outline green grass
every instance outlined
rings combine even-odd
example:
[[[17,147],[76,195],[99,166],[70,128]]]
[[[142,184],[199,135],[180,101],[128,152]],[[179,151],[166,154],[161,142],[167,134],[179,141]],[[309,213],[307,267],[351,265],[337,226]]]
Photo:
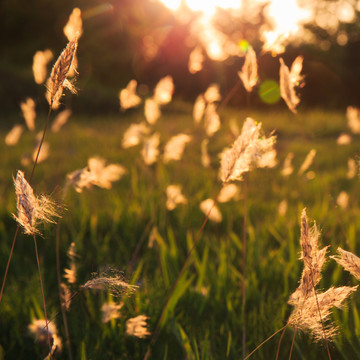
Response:
[[[103,266],[112,265],[123,271],[129,281],[139,286],[137,293],[113,301],[124,301],[121,318],[106,324],[101,323],[101,306],[110,296],[106,292],[84,291],[73,300],[68,316],[72,349],[76,359],[142,359],[151,338],[139,339],[125,335],[125,321],[142,313],[149,316],[149,330],[153,331],[172,286],[204,220],[198,204],[206,198],[215,196],[221,187],[217,177],[219,165],[218,155],[224,147],[232,144],[234,137],[229,129],[229,119],[236,118],[240,128],[247,115],[262,123],[266,133],[274,130],[277,136],[278,166],[272,169],[256,169],[248,175],[247,212],[247,345],[248,353],[269,336],[285,324],[291,310],[287,303],[289,295],[296,289],[302,268],[299,258],[299,219],[302,208],[306,207],[310,219],[315,220],[322,230],[321,245],[330,245],[329,253],[334,255],[338,246],[358,254],[360,249],[357,243],[360,223],[358,178],[347,179],[347,158],[358,157],[358,137],[354,136],[352,145],[336,146],[336,137],[343,132],[347,132],[345,115],[317,110],[302,112],[295,116],[289,112],[249,112],[227,109],[221,112],[222,128],[210,141],[211,168],[205,169],[200,164],[200,143],[205,135],[200,126],[194,126],[191,116],[191,105],[178,102],[168,107],[154,128],[161,133],[160,150],[172,135],[183,132],[193,135],[193,141],[187,145],[182,161],[164,164],[161,160],[149,168],[142,162],[139,146],[124,150],[121,145],[123,133],[131,123],[144,121],[140,110],[105,118],[85,118],[74,116],[58,134],[47,133],[46,139],[51,145],[50,158],[36,168],[33,184],[36,193],[47,193],[59,201],[66,174],[85,166],[89,157],[97,155],[125,166],[129,172],[109,190],[93,188],[80,194],[71,189],[66,197],[62,214],[60,240],[62,268],[68,266],[66,252],[71,242],[75,241],[80,257],[78,261],[78,284],[73,287],[74,292]],[[224,217],[221,224],[208,223],[194,252],[171,302],[158,339],[152,349],[153,359],[241,359],[242,316],[241,311],[243,204],[240,200],[218,205]],[[32,238],[20,234],[17,241],[3,300],[0,306],[1,327],[0,332],[0,359],[43,358],[47,347],[34,341],[26,329],[33,317],[43,318],[42,303]],[[22,166],[20,160],[23,153],[32,152],[35,135],[25,132],[18,145],[10,148],[1,141],[0,204],[0,250],[1,278],[4,271],[16,225],[11,216],[16,207],[12,178],[22,168],[28,176],[31,168]],[[68,358],[58,299],[55,263],[55,225],[41,229],[44,236],[38,240],[49,317],[53,317],[63,341],[63,351],[54,358]],[[360,316],[358,310],[360,295],[355,293],[344,310],[334,311],[334,319],[341,333],[329,346],[333,359],[355,359],[360,355]],[[292,359],[328,359],[324,345],[313,343],[309,335],[298,332]],[[325,266],[320,288],[356,284],[355,279],[330,260]],[[166,210],[165,187],[170,184],[180,184],[189,202],[170,212]],[[311,180],[296,174],[306,155],[313,147],[318,151],[311,169],[317,175]],[[275,358],[279,335],[258,350],[252,358],[257,359]],[[294,153],[294,172],[288,179],[281,176],[281,164],[290,150]],[[293,331],[288,329],[282,343],[280,359],[288,359]],[[346,211],[333,204],[342,189],[350,195],[349,207]],[[279,216],[277,210],[279,202],[286,198],[290,207],[285,217]],[[155,225],[159,231],[153,249],[147,246],[150,231]],[[130,263],[138,245],[139,250],[134,262]],[[40,132],[44,119],[40,118],[37,125]],[[0,132],[2,139],[12,125]]]

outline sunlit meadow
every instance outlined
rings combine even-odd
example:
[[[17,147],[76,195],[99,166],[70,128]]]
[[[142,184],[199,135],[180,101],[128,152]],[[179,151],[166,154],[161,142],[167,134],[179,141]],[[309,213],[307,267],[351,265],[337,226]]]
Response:
[[[207,85],[190,100],[177,95],[176,73],[160,76],[152,86],[130,76],[116,94],[119,113],[86,115],[71,108],[72,98],[86,96],[86,81],[81,83],[82,71],[89,76],[89,67],[82,68],[82,39],[86,32],[86,19],[102,9],[72,9],[63,22],[63,50],[34,49],[32,80],[43,90],[42,99],[33,99],[25,93],[19,105],[1,126],[0,220],[1,294],[0,359],[351,359],[360,358],[360,316],[359,311],[360,249],[357,243],[360,221],[359,202],[359,158],[360,110],[350,102],[344,111],[305,107],[302,103],[302,90],[311,79],[304,70],[308,58],[298,54],[287,58],[287,47],[294,43],[305,42],[326,50],[329,44],[312,36],[307,25],[315,23],[326,32],[339,31],[337,42],[344,45],[349,39],[334,24],[353,23],[360,7],[345,1],[334,3],[326,21],[320,0],[317,7],[292,1],[222,1],[182,1],[158,0],[157,4],[182,24],[190,21],[188,44],[191,49],[185,66],[191,77],[205,72],[209,63],[225,64],[235,58],[241,63],[226,92],[215,78],[206,78]],[[244,15],[259,29],[247,39],[240,31],[221,32],[215,22],[227,22],[231,13],[232,21]],[[144,58],[155,57],[162,35],[144,36]],[[263,54],[270,54],[278,69],[273,79],[261,79]],[[241,106],[233,102],[240,88],[243,95]]]

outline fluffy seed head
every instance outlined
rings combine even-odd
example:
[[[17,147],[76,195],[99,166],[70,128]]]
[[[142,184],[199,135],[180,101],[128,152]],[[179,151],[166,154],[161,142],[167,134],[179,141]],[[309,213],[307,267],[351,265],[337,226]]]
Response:
[[[333,259],[339,264],[346,270],[350,272],[357,280],[360,280],[360,258],[353,254],[353,253],[346,251],[339,247],[337,250],[339,254],[338,256],[331,256],[332,260]]]
[[[144,315],[140,315],[136,317],[128,320],[127,319],[126,326],[126,334],[131,336],[135,336],[139,338],[143,338],[151,334],[147,329],[147,325],[146,320],[150,318]]]

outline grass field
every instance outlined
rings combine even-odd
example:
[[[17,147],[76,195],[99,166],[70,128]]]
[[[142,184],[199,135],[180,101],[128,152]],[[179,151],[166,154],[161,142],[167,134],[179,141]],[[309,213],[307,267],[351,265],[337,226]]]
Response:
[[[209,141],[210,167],[205,169],[200,163],[200,144],[205,135],[202,127],[193,125],[191,104],[176,102],[167,107],[153,129],[160,132],[160,150],[171,136],[184,132],[192,136],[192,141],[187,145],[182,159],[165,164],[161,159],[151,167],[145,165],[140,154],[141,146],[123,149],[121,143],[124,132],[130,125],[144,120],[140,109],[106,118],[87,118],[74,115],[59,133],[48,133],[46,138],[51,147],[49,158],[37,167],[32,185],[36,193],[50,194],[59,203],[67,174],[86,165],[88,158],[96,155],[127,167],[127,174],[109,190],[94,187],[79,193],[70,188],[63,203],[60,233],[60,255],[62,270],[70,265],[66,253],[71,243],[75,241],[77,252],[77,283],[71,287],[74,292],[105,265],[112,265],[122,271],[129,282],[140,287],[134,294],[113,298],[108,292],[83,290],[74,298],[67,316],[73,356],[77,359],[143,359],[152,336],[141,339],[126,335],[125,321],[140,314],[148,316],[148,331],[153,332],[170,290],[175,281],[205,217],[198,207],[202,200],[215,197],[222,185],[218,179],[219,153],[235,139],[228,123],[235,118],[240,129],[247,115],[262,123],[266,134],[275,131],[278,166],[271,169],[255,169],[247,175],[246,208],[247,215],[246,338],[248,353],[285,324],[291,311],[287,303],[289,296],[297,288],[303,264],[299,259],[300,213],[306,206],[309,219],[321,227],[321,246],[330,245],[329,254],[334,255],[338,246],[359,255],[360,248],[357,242],[360,229],[359,178],[347,178],[348,158],[358,159],[359,153],[359,137],[354,135],[352,143],[345,146],[337,145],[336,140],[340,133],[348,132],[345,114],[316,110],[300,112],[297,116],[289,112],[262,112],[225,109],[220,112],[222,123],[221,130]],[[240,193],[237,199],[218,205],[223,215],[222,223],[208,223],[174,294],[159,336],[152,349],[152,359],[240,359],[242,352],[242,242],[244,207],[244,182],[239,182]],[[43,318],[42,301],[32,238],[21,234],[17,241],[0,310],[0,359],[42,359],[47,353],[46,343],[35,342],[27,328],[34,318]],[[16,146],[8,147],[1,140],[0,205],[0,253],[1,277],[4,272],[16,226],[11,214],[17,212],[12,178],[20,168],[28,175],[32,166],[24,167],[20,160],[23,154],[32,152],[35,135],[27,131]],[[47,225],[38,240],[48,314],[56,324],[63,343],[63,351],[54,353],[56,359],[68,358],[58,294],[55,261],[55,239],[56,225]],[[339,334],[330,345],[332,359],[352,359],[360,357],[360,293],[351,296],[344,310],[333,310],[333,319],[339,328]],[[297,331],[292,359],[328,359],[324,343],[314,343],[309,335]],[[325,265],[324,275],[319,287],[324,290],[332,286],[356,285],[357,281],[330,259]],[[166,186],[178,183],[189,202],[171,211],[166,210]],[[120,318],[102,324],[102,303],[112,300],[117,302],[124,301]],[[275,359],[279,338],[277,334],[251,357],[255,359]],[[301,177],[296,173],[310,149],[318,150],[313,165]],[[283,162],[289,151],[294,153],[294,171],[288,178],[281,175]],[[285,334],[280,351],[280,359],[288,359],[293,333],[290,328]],[[349,194],[349,208],[344,209],[335,204],[341,190]],[[289,206],[285,215],[278,215],[278,204],[286,199]],[[149,234],[156,227],[158,232],[152,249],[148,247]],[[9,121],[0,134],[3,139],[12,125]],[[37,119],[38,132],[42,129],[44,118]]]

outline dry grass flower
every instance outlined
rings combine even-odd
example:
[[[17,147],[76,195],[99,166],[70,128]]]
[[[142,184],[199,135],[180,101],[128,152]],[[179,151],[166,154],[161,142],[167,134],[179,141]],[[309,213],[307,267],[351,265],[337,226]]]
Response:
[[[7,146],[13,146],[17,144],[24,130],[24,126],[17,124],[8,132],[8,133],[5,138],[5,142]]]
[[[47,90],[46,97],[49,104],[51,108],[56,109],[60,104],[60,99],[62,95],[63,88],[68,88],[72,93],[76,93],[76,89],[68,79],[67,81],[67,77],[73,62],[74,56],[75,56],[78,44],[76,37],[75,39],[70,41],[60,55],[54,65],[51,72],[50,77],[47,82]]]
[[[70,285],[71,284],[75,284],[77,280],[77,268],[75,263],[71,261],[70,268],[68,268],[64,269],[65,274],[64,277]]]
[[[203,65],[204,57],[202,50],[200,46],[196,46],[191,52],[189,56],[188,67],[189,72],[192,74],[194,74],[202,70]]]
[[[121,272],[116,269],[112,267],[108,267],[97,273],[92,273],[92,279],[88,280],[85,284],[80,287],[84,289],[106,290],[115,297],[119,297],[125,293],[128,294],[135,292],[139,286],[128,284],[125,280],[125,278]]]
[[[277,165],[277,161],[276,157],[277,155],[277,151],[274,149],[271,150],[263,154],[264,155],[260,157],[257,162],[256,167],[261,168],[272,168],[276,166]]]
[[[247,53],[245,57],[245,61],[241,71],[238,72],[238,75],[243,83],[244,87],[245,87],[246,91],[250,93],[255,85],[257,84],[258,78],[258,72],[256,54],[252,47],[250,46]]]
[[[131,80],[128,84],[125,89],[123,89],[119,92],[119,96],[120,106],[122,110],[126,110],[137,106],[141,103],[141,98],[136,94],[137,82],[136,80]]]
[[[151,334],[147,329],[147,324],[146,320],[150,318],[144,315],[139,315],[139,316],[127,320],[126,323],[126,334],[131,336],[135,336],[139,338],[144,338],[149,335],[151,335]]]
[[[219,86],[218,84],[214,83],[215,84],[211,84],[207,89],[204,94],[204,98],[207,103],[211,103],[221,101],[222,98],[220,93]]]
[[[299,286],[296,290],[290,297],[289,302],[294,308],[288,320],[288,324],[306,331],[310,331],[314,336],[316,340],[324,339],[329,340],[336,334],[337,330],[334,324],[329,321],[332,307],[341,308],[344,301],[352,292],[356,291],[357,287],[347,287],[331,288],[322,293],[316,291],[315,287],[321,281],[321,270],[325,261],[327,246],[322,249],[318,249],[318,244],[319,232],[315,223],[312,228],[309,227],[305,208],[301,216],[301,236],[300,240],[301,248],[301,259],[304,263],[304,267]]]
[[[225,203],[229,201],[235,197],[239,194],[239,188],[235,184],[229,183],[231,184],[225,184],[221,189],[218,196],[217,200],[221,203]]]
[[[174,85],[172,77],[170,75],[163,77],[157,84],[154,91],[154,97],[153,97],[155,102],[160,105],[164,105],[170,102],[171,101],[174,90]]]
[[[30,98],[26,98],[25,102],[21,102],[20,105],[25,122],[27,126],[30,131],[34,131],[35,129],[35,119],[36,117],[35,104],[34,100]]]
[[[177,185],[170,185],[166,187],[166,192],[167,198],[166,205],[167,209],[171,211],[175,209],[178,204],[187,204],[187,200],[185,196],[181,193],[181,186]]]
[[[145,100],[144,114],[147,121],[150,125],[154,125],[160,117],[161,115],[161,111],[158,103],[152,98],[149,98]]]
[[[353,254],[353,253],[346,251],[339,247],[338,248],[337,250],[339,254],[338,256],[331,256],[332,260],[333,259],[339,264],[346,270],[350,272],[357,280],[360,280],[360,258]]]
[[[146,139],[144,140],[144,144],[141,153],[142,156],[146,165],[151,165],[157,161],[159,154],[158,145],[159,147],[160,139],[160,133],[157,132],[152,135]]]
[[[66,123],[72,113],[72,111],[68,109],[67,109],[58,113],[58,114],[55,118],[52,124],[51,129],[52,132],[57,133]]]
[[[69,311],[70,310],[71,300],[71,292],[67,285],[64,283],[60,283],[61,293],[60,291],[61,305],[67,310],[65,311]]]
[[[348,207],[349,199],[349,195],[345,191],[341,191],[338,196],[336,200],[337,206],[338,204],[341,208],[346,209]]]
[[[209,141],[208,139],[204,139],[201,143],[201,162],[204,167],[207,168],[210,166],[210,157],[208,153],[208,145]]]
[[[43,51],[37,51],[35,54],[33,58],[33,63],[32,68],[35,82],[38,84],[41,84],[45,82],[47,75],[47,64],[51,61],[53,57],[53,53],[48,49],[47,49]]]
[[[302,164],[299,169],[298,174],[298,175],[302,175],[305,171],[307,171],[312,164],[316,155],[316,151],[315,149],[311,149],[305,158]]]
[[[170,138],[168,142],[166,144],[164,150],[164,162],[166,163],[172,160],[180,160],[184,151],[185,147],[186,144],[191,141],[191,137],[189,135],[183,134],[179,134]]]
[[[216,105],[213,103],[209,103],[206,107],[205,111],[205,115],[204,124],[206,135],[210,137],[214,135],[220,128],[221,123],[220,121],[220,117],[217,112],[216,109]]]
[[[148,248],[153,248],[155,242],[160,235],[159,234],[157,226],[154,226],[151,231],[149,235],[148,244]]]
[[[351,143],[352,139],[350,135],[343,133],[344,134],[340,134],[336,141],[338,145],[349,145]]]
[[[122,177],[127,171],[122,165],[116,164],[112,164],[106,165],[106,160],[102,158],[98,157],[93,157],[88,160],[88,167],[91,173],[94,174],[94,179],[93,184],[97,186],[102,188],[109,189],[112,187],[112,183],[121,179]]]
[[[18,215],[12,214],[16,220],[23,228],[25,233],[31,235],[39,233],[37,227],[40,222],[47,222],[54,223],[54,217],[59,217],[55,209],[55,205],[51,200],[44,196],[39,198],[35,196],[33,190],[24,177],[24,173],[19,170],[17,173],[16,179],[14,179],[15,188],[17,200],[17,209]]]
[[[143,123],[135,124],[131,124],[129,128],[125,131],[122,142],[122,146],[123,148],[127,148],[138,145],[140,143],[144,136],[148,134],[150,130],[146,124],[147,123],[141,122]]]
[[[282,58],[280,58],[280,92],[281,96],[284,100],[290,110],[294,113],[296,113],[296,107],[300,102],[300,100],[296,94],[295,89],[296,84],[296,80],[300,74],[293,73],[295,74],[290,73],[289,68],[285,64]],[[298,66],[296,66],[297,72],[298,70]]]
[[[357,163],[353,158],[349,158],[347,164],[348,164],[348,168],[347,175],[346,173],[347,178],[351,179],[355,177],[357,173]]]
[[[83,188],[90,188],[94,183],[96,179],[95,178],[95,174],[94,174],[90,171],[88,167],[85,167],[85,168],[77,170],[69,174],[67,174],[66,181],[66,188],[69,186],[73,186],[76,191],[80,193],[83,191]]]
[[[215,204],[214,200],[212,199],[206,199],[200,203],[200,209],[205,215],[209,217],[209,221],[210,220],[214,222],[219,223],[222,221],[222,215],[219,209]]]
[[[285,216],[287,212],[288,208],[288,201],[285,199],[283,199],[278,205],[278,212],[279,216]]]
[[[351,287],[345,286],[336,288],[332,287],[323,293],[318,293],[316,295],[311,295],[305,299],[301,299],[299,305],[294,310],[290,316],[288,322],[290,325],[295,326],[305,331],[309,331],[313,334],[316,342],[325,338],[330,341],[337,333],[337,328],[330,320],[331,311],[332,307],[342,308],[344,302],[352,293],[356,291],[358,286]],[[319,312],[320,311],[322,321],[320,321]]]
[[[292,164],[292,161],[294,157],[294,154],[291,152],[289,152],[286,157],[284,161],[282,170],[281,171],[282,175],[286,177],[292,174],[294,170],[294,168]]]
[[[350,106],[348,106],[347,109],[346,114],[348,122],[348,126],[353,133],[355,134],[359,134],[360,132],[360,123],[359,108]]]
[[[50,352],[45,359],[51,358],[53,354],[54,354],[56,350],[62,350],[62,343],[61,339],[58,335],[56,326],[53,322],[49,322],[46,327],[46,321],[42,319],[34,319],[32,323],[27,327],[32,335],[35,336],[36,341],[44,345],[47,344],[47,327],[48,327],[49,334],[52,339],[52,347]]]
[[[194,104],[193,111],[193,118],[195,123],[200,123],[203,117],[205,112],[206,104],[204,96],[201,93],[196,99]]]
[[[267,153],[273,150],[273,146],[275,142],[275,136],[265,137],[261,135],[261,123],[256,124],[254,120],[250,118],[247,118],[244,123],[241,133],[230,148],[226,148],[220,155],[220,164],[219,178],[224,183],[234,180],[241,180],[244,173],[249,171],[253,168],[257,166],[259,159]]]
[[[79,8],[74,8],[71,14],[70,15],[67,23],[63,29],[63,31],[69,42],[70,41],[75,41],[75,40],[80,38],[83,32],[82,26],[82,22],[81,11]]]
[[[106,323],[114,319],[117,319],[121,317],[120,311],[124,304],[123,302],[119,303],[119,304],[112,302],[107,302],[103,304],[101,308],[102,312],[102,323]]]

